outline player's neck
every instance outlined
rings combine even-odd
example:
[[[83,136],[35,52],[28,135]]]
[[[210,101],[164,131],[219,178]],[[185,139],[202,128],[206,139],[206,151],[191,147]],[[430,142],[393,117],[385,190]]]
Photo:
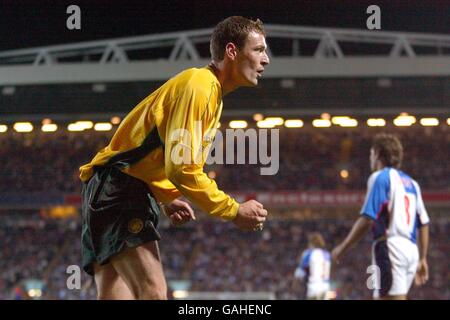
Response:
[[[213,71],[220,84],[221,84],[223,96],[227,95],[229,93],[237,89],[237,86],[230,82],[231,81],[227,80],[233,78],[230,76],[231,70],[228,70],[228,69],[223,61],[212,61],[209,65]]]
[[[377,171],[381,170],[386,167],[379,159],[375,164],[375,171]]]

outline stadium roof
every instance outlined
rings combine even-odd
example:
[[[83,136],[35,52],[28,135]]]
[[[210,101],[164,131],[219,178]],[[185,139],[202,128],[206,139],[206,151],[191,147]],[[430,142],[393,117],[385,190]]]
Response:
[[[266,24],[269,46],[268,51],[272,61],[265,74],[268,78],[293,77],[362,77],[385,76],[443,76],[450,75],[450,35],[438,35],[345,29],[319,28]],[[0,85],[14,85],[60,83],[71,83],[163,80],[187,67],[207,65],[209,58],[209,39],[212,29],[200,29],[187,31],[105,40],[0,52]]]

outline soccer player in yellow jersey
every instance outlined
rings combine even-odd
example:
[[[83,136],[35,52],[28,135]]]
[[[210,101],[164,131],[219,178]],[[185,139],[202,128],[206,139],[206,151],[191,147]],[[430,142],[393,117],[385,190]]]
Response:
[[[97,153],[91,162],[80,168],[80,177],[83,182],[82,201],[83,224],[82,237],[83,269],[94,276],[99,299],[167,299],[167,288],[157,243],[160,237],[156,228],[161,210],[176,226],[196,218],[189,204],[178,197],[183,196],[212,216],[231,221],[242,230],[261,230],[268,212],[254,199],[241,204],[220,190],[214,181],[203,172],[206,156],[204,151],[210,145],[222,111],[222,97],[241,86],[256,86],[269,60],[266,51],[265,32],[261,20],[254,21],[243,17],[233,16],[222,21],[215,28],[211,37],[210,46],[212,61],[207,67],[187,69],[172,78],[138,104],[124,119],[108,145]]]

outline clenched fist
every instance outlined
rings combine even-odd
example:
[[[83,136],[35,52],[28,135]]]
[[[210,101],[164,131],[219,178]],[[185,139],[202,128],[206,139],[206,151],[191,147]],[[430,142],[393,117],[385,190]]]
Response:
[[[233,222],[237,227],[243,230],[250,231],[255,231],[262,230],[264,223],[268,214],[267,210],[264,209],[262,204],[255,200],[250,200],[242,204],[241,203],[237,214]]]

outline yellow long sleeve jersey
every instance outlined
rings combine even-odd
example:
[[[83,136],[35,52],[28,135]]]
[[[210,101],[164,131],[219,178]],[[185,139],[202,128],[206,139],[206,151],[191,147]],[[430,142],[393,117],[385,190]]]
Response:
[[[202,68],[193,68],[185,70],[172,78],[138,104],[123,120],[111,140],[108,146],[98,152],[91,162],[79,168],[81,181],[88,181],[94,172],[94,167],[118,162],[122,171],[145,182],[158,200],[167,204],[182,194],[210,215],[230,220],[236,216],[239,205],[236,201],[219,189],[215,181],[209,178],[203,171],[208,149],[212,141],[222,110],[222,96],[221,85],[209,66]]]

